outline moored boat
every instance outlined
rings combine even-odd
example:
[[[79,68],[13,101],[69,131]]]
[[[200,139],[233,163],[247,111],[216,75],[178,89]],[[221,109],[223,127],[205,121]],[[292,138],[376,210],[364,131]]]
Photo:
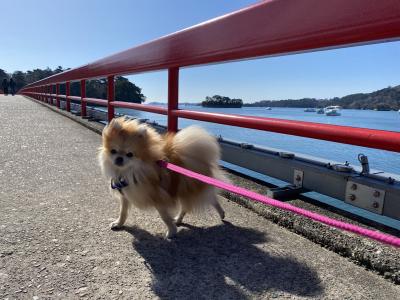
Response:
[[[314,108],[308,108],[304,109],[304,112],[316,112],[316,109]]]
[[[324,109],[325,115],[330,116],[339,116],[341,115],[340,111],[341,107],[339,106],[329,106],[325,108]]]

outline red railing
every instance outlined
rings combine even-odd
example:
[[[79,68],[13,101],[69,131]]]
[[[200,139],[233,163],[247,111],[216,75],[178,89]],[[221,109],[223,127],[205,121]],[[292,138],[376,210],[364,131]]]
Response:
[[[19,92],[43,101],[56,98],[56,107],[60,107],[60,98],[66,99],[66,110],[70,111],[70,100],[81,101],[82,106],[81,115],[86,116],[86,103],[92,103],[107,106],[109,121],[114,117],[114,108],[128,108],[168,115],[168,130],[176,131],[178,127],[178,117],[275,132],[336,142],[400,152],[400,133],[388,131],[266,118],[201,112],[178,109],[178,95],[179,71],[181,67],[251,58],[271,56],[364,44],[400,39],[400,2],[396,0],[333,0],[329,1],[313,0],[272,0],[262,2],[230,14],[203,23],[153,41],[107,57],[86,65],[54,75],[27,86]],[[159,70],[168,69],[168,108],[117,101],[114,101],[114,76]],[[101,99],[85,98],[85,80],[107,76],[108,84],[107,100]],[[81,97],[69,96],[69,86],[72,81],[81,81]],[[62,82],[66,84],[66,95],[59,95],[59,86]],[[51,94],[55,85],[57,94]]]

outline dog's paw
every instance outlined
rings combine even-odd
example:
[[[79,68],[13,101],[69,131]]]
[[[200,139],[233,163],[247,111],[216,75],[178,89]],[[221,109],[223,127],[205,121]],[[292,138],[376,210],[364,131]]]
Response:
[[[122,228],[123,226],[123,224],[122,224],[117,220],[111,223],[110,224],[110,229],[113,230],[118,230]]]
[[[166,236],[167,239],[170,239],[176,236],[177,232],[177,228],[175,227],[176,228],[172,228],[167,231]]]

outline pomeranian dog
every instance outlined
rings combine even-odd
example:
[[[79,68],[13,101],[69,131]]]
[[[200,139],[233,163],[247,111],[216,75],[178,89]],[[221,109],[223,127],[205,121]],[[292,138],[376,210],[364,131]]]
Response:
[[[215,208],[222,220],[226,215],[218,202],[217,189],[208,185],[160,167],[156,161],[164,160],[204,175],[227,181],[222,170],[219,168],[220,150],[218,143],[215,138],[199,127],[191,126],[176,133],[159,134],[151,126],[121,117],[112,120],[103,130],[102,139],[102,146],[99,153],[99,162],[103,173],[110,182],[112,195],[120,200],[120,213],[118,219],[110,224],[111,229],[121,228],[127,219],[128,211],[131,205],[141,209],[155,208],[167,227],[166,237],[171,239],[177,232],[177,227],[182,221],[186,213],[192,212],[209,204]],[[171,216],[173,211],[178,212],[175,217]]]

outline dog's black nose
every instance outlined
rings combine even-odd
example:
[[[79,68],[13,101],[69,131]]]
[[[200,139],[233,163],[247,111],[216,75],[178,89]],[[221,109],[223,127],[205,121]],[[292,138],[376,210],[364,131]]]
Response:
[[[115,164],[119,166],[122,166],[123,164],[123,157],[120,157],[120,156],[115,159]]]

